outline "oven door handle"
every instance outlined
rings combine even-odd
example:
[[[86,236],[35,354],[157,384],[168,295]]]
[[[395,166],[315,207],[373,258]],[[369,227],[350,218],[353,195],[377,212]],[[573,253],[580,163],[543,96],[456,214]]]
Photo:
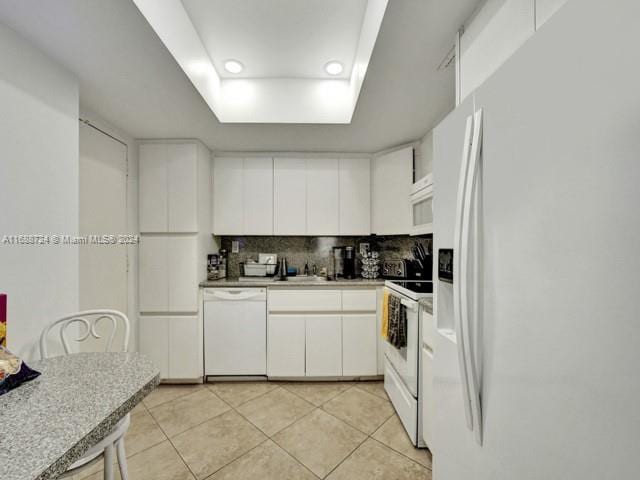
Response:
[[[401,304],[408,309],[413,311],[417,310],[418,304],[415,302],[410,301],[403,299],[401,299]]]

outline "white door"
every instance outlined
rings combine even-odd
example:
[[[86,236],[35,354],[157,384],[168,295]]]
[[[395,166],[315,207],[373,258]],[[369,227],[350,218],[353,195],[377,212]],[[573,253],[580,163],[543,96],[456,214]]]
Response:
[[[151,316],[141,315],[139,318],[139,346],[140,352],[149,357],[151,360],[160,371],[160,378],[165,379],[169,378],[169,357],[170,355],[168,317],[158,316]]]
[[[195,379],[203,376],[203,369],[201,356],[202,346],[202,337],[198,316],[176,316],[168,318],[168,328],[169,346],[168,350],[169,358],[169,378],[176,379]]]
[[[413,147],[408,147],[373,158],[372,162],[372,232],[376,234],[409,234],[411,230],[411,213],[410,194],[413,181]]]
[[[243,158],[231,158],[214,157],[213,182],[213,233],[217,235],[235,235],[243,233],[244,198],[243,191]]]
[[[371,164],[369,158],[340,159],[339,171],[340,227],[339,226],[340,235],[369,235],[371,231]]]
[[[246,235],[273,235],[273,158],[257,157],[259,158],[245,158],[243,170],[243,195],[244,201],[243,230],[235,233],[242,233]]]
[[[306,235],[339,235],[339,161],[335,159],[311,159],[307,160],[307,169],[306,182],[307,186],[306,201]]]
[[[268,320],[267,365],[267,375],[273,377],[301,377],[305,375],[305,317],[300,315],[269,315]]]
[[[139,308],[141,312],[164,312],[169,311],[169,266],[167,261],[168,255],[168,239],[166,236],[148,235],[143,235],[140,239],[138,256],[139,266]]]
[[[168,192],[167,188],[168,180],[167,162],[166,158],[167,154],[166,144],[156,143],[139,145],[139,224],[140,232],[166,232],[168,228]]]
[[[376,313],[370,314],[355,314],[342,316],[342,348],[343,376],[372,376],[377,374],[377,330]]]
[[[306,235],[306,160],[293,158],[274,158],[274,235]]]
[[[79,173],[79,235],[119,235],[127,233],[127,151],[125,145],[92,127],[81,122],[79,141],[80,156]],[[126,314],[128,306],[127,295],[127,245],[122,243],[104,245],[89,244],[79,247],[79,306],[81,310],[103,308],[118,310]],[[92,348],[91,344],[84,342],[83,348]],[[107,328],[106,322],[98,325]]]
[[[198,278],[197,269],[198,265],[197,250],[197,236],[193,235],[184,236],[183,235],[167,237],[167,256],[166,261],[168,265],[168,297],[169,311],[174,312],[198,312]]]
[[[321,376],[342,376],[342,350],[341,317],[337,315],[310,315],[306,317],[306,376],[314,377]]]
[[[198,198],[198,160],[197,145],[193,142],[183,144],[166,144],[167,157],[168,193],[168,232],[198,232],[197,222]]]

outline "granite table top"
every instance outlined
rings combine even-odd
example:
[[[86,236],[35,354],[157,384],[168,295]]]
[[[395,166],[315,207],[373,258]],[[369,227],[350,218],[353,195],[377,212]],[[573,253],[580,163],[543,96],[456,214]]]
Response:
[[[375,287],[384,285],[385,280],[381,278],[371,279],[358,278],[349,280],[345,279],[322,281],[312,280],[302,280],[298,277],[295,281],[282,281],[274,279],[270,277],[256,277],[256,279],[249,280],[237,278],[227,278],[201,282],[200,287],[208,288],[245,287],[271,287],[282,288],[311,287],[332,288],[355,287]]]
[[[27,363],[42,375],[5,394],[0,397],[0,480],[27,480],[56,478],[85,453],[89,448],[100,440],[159,383],[159,371],[148,358],[138,353],[80,353]]]

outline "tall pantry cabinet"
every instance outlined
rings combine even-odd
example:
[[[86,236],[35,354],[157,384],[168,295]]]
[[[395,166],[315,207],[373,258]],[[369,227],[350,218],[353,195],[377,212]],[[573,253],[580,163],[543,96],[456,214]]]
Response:
[[[139,221],[141,237],[139,247],[139,269],[140,351],[149,356],[160,369],[160,377],[165,380],[200,380],[202,376],[202,321],[199,309],[199,282],[206,278],[206,257],[214,248],[210,223],[210,208],[211,153],[200,141],[145,141],[139,144]]]

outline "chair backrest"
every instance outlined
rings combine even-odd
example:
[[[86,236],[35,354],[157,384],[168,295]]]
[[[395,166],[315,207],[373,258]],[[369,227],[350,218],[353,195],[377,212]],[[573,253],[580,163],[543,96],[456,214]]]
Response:
[[[115,350],[125,352],[128,350],[129,337],[130,333],[130,324],[128,318],[124,313],[114,310],[86,310],[55,320],[46,327],[41,334],[40,339],[40,352],[43,359],[48,357],[47,342],[47,338],[51,330],[59,326],[59,336],[66,355],[72,353],[68,336],[69,334],[68,329],[70,325],[78,324],[80,331],[79,336],[73,340],[77,342],[82,342],[92,337],[96,339],[102,338],[97,329],[98,324],[104,320],[108,321],[111,328],[110,333],[106,339],[104,352],[111,351],[116,334],[121,323],[124,332],[121,350]]]

